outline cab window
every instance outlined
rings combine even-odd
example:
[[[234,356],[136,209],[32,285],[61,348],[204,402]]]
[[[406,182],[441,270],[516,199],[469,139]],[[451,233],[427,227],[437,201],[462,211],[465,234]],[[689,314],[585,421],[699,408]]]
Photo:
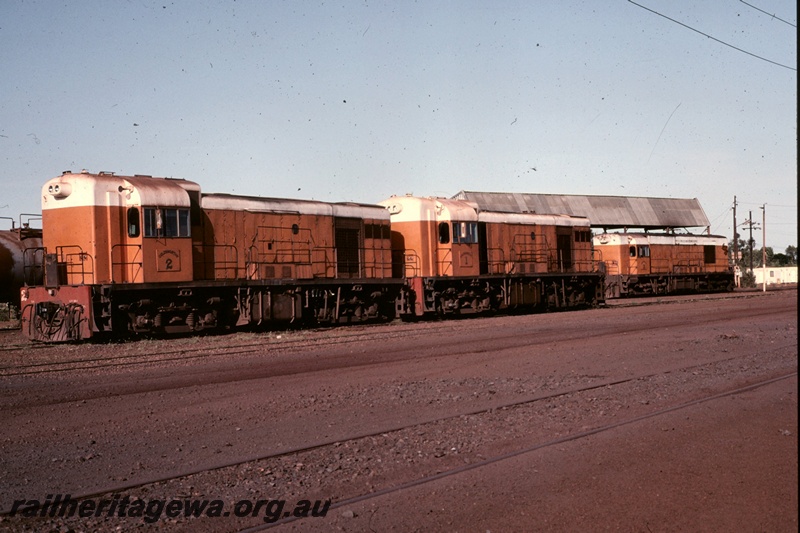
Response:
[[[127,214],[128,235],[132,238],[139,237],[140,233],[140,221],[139,208],[133,207],[128,209]]]
[[[450,241],[450,230],[448,222],[441,222],[439,225],[439,244],[448,244]]]
[[[477,222],[452,222],[453,236],[453,243],[473,244],[478,242]]]
[[[144,208],[144,237],[190,237],[190,220],[189,209],[167,208]]]

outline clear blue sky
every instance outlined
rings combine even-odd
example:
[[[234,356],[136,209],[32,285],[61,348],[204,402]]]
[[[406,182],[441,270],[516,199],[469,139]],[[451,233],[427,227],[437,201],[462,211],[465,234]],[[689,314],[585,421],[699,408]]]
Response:
[[[636,0],[674,22],[625,0],[413,1],[103,0],[0,0],[0,217],[39,211],[40,184],[68,169],[180,177],[198,182],[204,191],[375,203],[393,194],[450,196],[463,189],[523,192],[699,198],[715,233],[732,236],[732,202],[738,195],[740,223],[751,209],[760,222],[760,204],[767,204],[767,244],[779,251],[797,242],[797,27],[795,2],[787,0],[722,1]]]

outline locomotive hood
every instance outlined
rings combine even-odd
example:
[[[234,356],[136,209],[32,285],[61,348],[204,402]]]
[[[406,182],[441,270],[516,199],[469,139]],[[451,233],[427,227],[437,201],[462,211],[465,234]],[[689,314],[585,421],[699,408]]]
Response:
[[[49,180],[42,188],[42,211],[70,207],[135,205],[189,207],[190,203],[188,192],[200,192],[200,186],[188,180],[163,178],[154,179],[146,176],[117,176],[112,173],[93,174],[86,172],[76,173],[66,172],[60,176]]]

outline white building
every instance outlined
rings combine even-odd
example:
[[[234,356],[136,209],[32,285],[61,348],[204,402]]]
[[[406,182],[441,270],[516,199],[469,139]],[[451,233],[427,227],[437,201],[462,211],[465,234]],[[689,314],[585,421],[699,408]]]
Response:
[[[763,286],[765,275],[766,275],[766,285],[779,284],[798,283],[798,266],[787,266],[785,267],[766,267],[754,268],[755,282],[757,286]]]

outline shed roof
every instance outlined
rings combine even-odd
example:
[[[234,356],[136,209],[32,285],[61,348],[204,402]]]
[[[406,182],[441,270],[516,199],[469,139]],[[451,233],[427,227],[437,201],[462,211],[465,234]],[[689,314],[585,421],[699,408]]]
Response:
[[[697,199],[659,198],[614,196],[566,195],[461,191],[452,198],[473,201],[483,210],[517,213],[558,214],[587,217],[590,221],[592,227],[607,228],[643,228],[648,229],[702,227],[709,226],[709,221]]]

